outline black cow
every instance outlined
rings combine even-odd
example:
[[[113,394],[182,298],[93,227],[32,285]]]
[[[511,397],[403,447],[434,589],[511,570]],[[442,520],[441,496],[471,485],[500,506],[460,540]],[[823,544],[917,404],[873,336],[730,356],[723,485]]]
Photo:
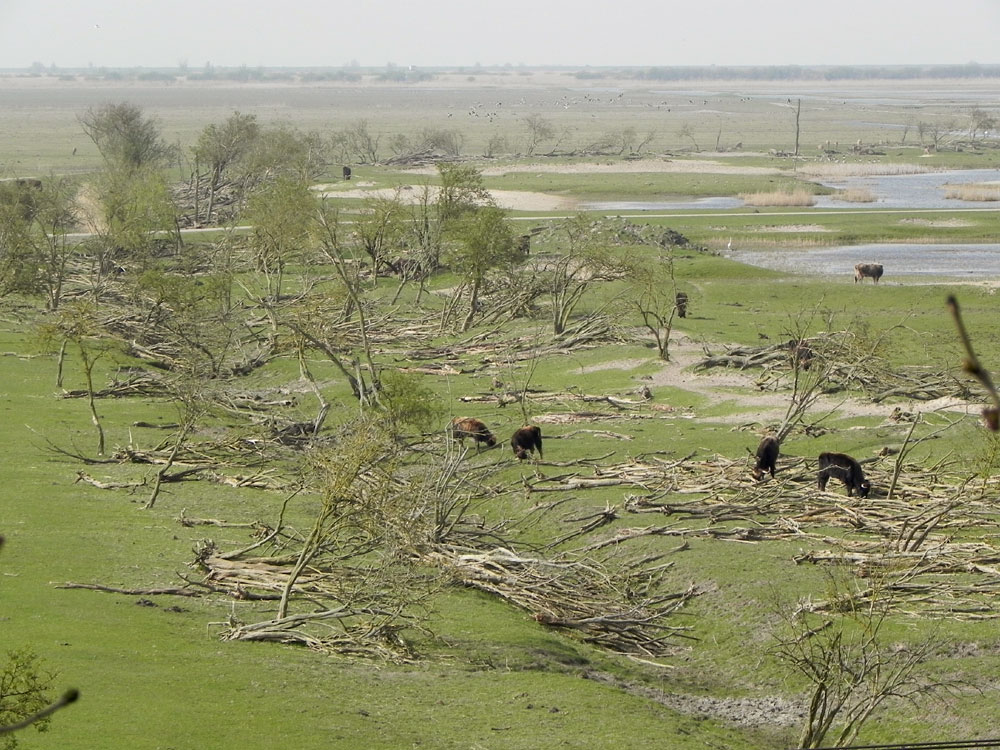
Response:
[[[675,305],[679,318],[686,318],[688,299],[688,295],[684,292],[677,292],[675,296]]]
[[[483,422],[477,419],[465,417],[463,418],[454,418],[450,424],[449,429],[452,438],[462,443],[466,437],[472,438],[478,449],[481,443],[485,443],[488,447],[492,447],[496,445],[496,439]]]
[[[855,283],[862,280],[867,277],[872,278],[874,284],[878,284],[879,280],[883,274],[883,267],[881,264],[867,263],[859,263],[855,265]]]
[[[803,370],[809,370],[815,357],[815,352],[804,340],[793,340],[788,343],[790,351],[791,364],[793,368],[797,367]]]
[[[776,469],[776,463],[779,453],[779,442],[777,438],[772,436],[767,436],[761,440],[756,451],[756,464],[753,470],[754,480],[761,481],[766,473],[770,473],[771,477],[774,478]]]
[[[542,437],[540,428],[535,425],[526,425],[513,433],[510,443],[516,458],[522,460],[528,457],[528,454],[537,449],[539,458],[542,458]]]
[[[859,462],[849,455],[838,453],[823,452],[819,456],[818,488],[824,492],[829,478],[836,478],[842,481],[847,488],[847,493],[850,498],[856,489],[860,498],[868,497],[871,486]]]

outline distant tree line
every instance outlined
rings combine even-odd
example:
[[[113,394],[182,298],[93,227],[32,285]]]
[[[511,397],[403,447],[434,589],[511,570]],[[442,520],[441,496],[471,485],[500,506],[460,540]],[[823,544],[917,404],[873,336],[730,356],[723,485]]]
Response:
[[[579,80],[623,79],[661,81],[735,80],[767,81],[784,80],[879,80],[1000,78],[1000,65],[968,63],[956,65],[842,65],[820,66],[787,65],[773,66],[714,66],[582,67],[573,74]],[[497,69],[437,68],[411,68],[390,63],[383,67],[362,68],[357,66],[322,68],[267,68],[259,66],[218,67],[208,63],[202,68],[108,68],[84,69],[62,68],[35,62],[26,71],[32,76],[55,75],[62,77],[79,75],[88,80],[115,80],[170,81],[181,77],[194,81],[212,80],[242,82],[314,82],[319,81],[358,82],[367,77],[376,82],[411,83],[432,80],[438,75],[471,73],[502,72]],[[544,69],[524,69],[520,72]]]
[[[641,69],[633,68],[588,68],[576,74],[579,79],[610,78],[628,78],[638,80],[684,81],[691,80],[900,80],[928,78],[935,79],[958,78],[991,78],[1000,77],[1000,65],[983,65],[975,63],[958,65],[860,65],[814,66],[785,65],[781,66],[660,66]]]

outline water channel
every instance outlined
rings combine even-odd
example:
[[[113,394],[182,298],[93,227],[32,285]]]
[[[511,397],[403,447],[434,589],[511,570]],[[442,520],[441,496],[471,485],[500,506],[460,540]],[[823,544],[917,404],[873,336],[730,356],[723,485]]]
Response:
[[[881,263],[886,267],[885,280],[891,283],[893,277],[906,276],[977,278],[1000,277],[1000,244],[944,244],[887,243],[828,247],[786,247],[778,251],[732,249],[725,255],[741,262],[771,269],[795,272],[805,269],[818,274],[853,274],[853,266],[859,262]],[[873,203],[847,204],[830,196],[818,196],[815,209],[903,209],[928,210],[995,209],[1000,219],[1000,203],[993,201],[970,201],[945,198],[945,185],[976,183],[1000,183],[1000,170],[984,170],[957,170],[904,175],[853,177],[822,183],[839,190],[859,189],[869,191],[875,198]],[[695,210],[722,210],[742,207],[744,202],[737,198],[725,197],[676,202],[609,202],[584,204],[585,209],[606,211]]]

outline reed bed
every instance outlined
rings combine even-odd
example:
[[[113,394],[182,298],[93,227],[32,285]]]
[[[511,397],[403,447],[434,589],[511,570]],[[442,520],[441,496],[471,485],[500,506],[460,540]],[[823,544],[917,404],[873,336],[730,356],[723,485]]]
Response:
[[[996,201],[1000,200],[1000,184],[990,183],[968,183],[964,184],[945,184],[945,198],[968,201]]]
[[[843,202],[854,203],[872,203],[877,201],[877,197],[870,190],[863,188],[851,188],[853,189],[842,190],[838,191],[832,196],[834,200]]]
[[[801,166],[800,171],[806,174],[819,177],[835,178],[906,175],[927,173],[934,171],[921,165],[892,163],[855,163],[845,162],[843,163],[814,163]]]
[[[776,207],[811,206],[815,204],[815,196],[805,188],[791,191],[783,191],[748,193],[738,194],[747,206],[760,207]]]

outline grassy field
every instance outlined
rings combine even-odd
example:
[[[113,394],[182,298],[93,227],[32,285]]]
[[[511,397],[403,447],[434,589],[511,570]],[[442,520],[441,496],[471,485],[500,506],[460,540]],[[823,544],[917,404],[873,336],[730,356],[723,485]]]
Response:
[[[502,449],[467,452],[466,466],[490,470],[489,493],[471,509],[485,523],[505,523],[518,541],[535,543],[564,536],[610,507],[617,517],[580,538],[593,543],[633,529],[660,527],[662,532],[620,544],[629,557],[661,556],[663,591],[698,591],[672,618],[682,630],[662,657],[632,658],[610,652],[481,591],[441,583],[429,601],[423,627],[406,633],[421,657],[407,665],[318,653],[299,646],[219,640],[235,622],[252,622],[272,614],[274,604],[211,593],[189,597],[58,588],[66,581],[135,590],[174,587],[203,575],[193,560],[208,541],[227,551],[254,541],[253,523],[274,524],[289,494],[201,481],[172,483],[151,509],[144,508],[150,486],[109,491],[88,482],[148,481],[155,469],[136,463],[86,463],[66,453],[97,459],[86,399],[66,398],[56,384],[56,356],[38,340],[46,316],[32,302],[6,298],[0,311],[0,397],[3,408],[0,521],[0,644],[33,649],[55,673],[54,688],[77,686],[82,700],[54,717],[48,732],[17,735],[24,748],[271,748],[399,748],[794,747],[804,707],[807,685],[772,653],[783,612],[867,585],[875,573],[863,563],[819,564],[801,557],[828,549],[855,550],[873,542],[888,555],[898,541],[887,528],[909,515],[949,507],[947,521],[928,531],[927,556],[963,542],[982,550],[975,569],[941,577],[955,598],[948,611],[906,597],[888,620],[882,635],[897,653],[936,638],[920,677],[950,686],[918,706],[890,700],[860,735],[865,744],[994,736],[1000,649],[994,603],[998,442],[979,424],[978,407],[953,399],[884,398],[856,389],[828,394],[783,444],[779,481],[753,484],[747,462],[763,431],[778,424],[791,396],[789,368],[697,369],[695,362],[729,350],[839,332],[894,374],[919,367],[961,384],[963,352],[944,300],[955,293],[985,367],[1000,369],[992,344],[1000,339],[994,282],[853,284],[852,279],[780,274],[716,256],[731,238],[742,247],[892,241],[991,242],[997,227],[995,214],[859,213],[765,208],[650,218],[689,237],[694,247],[675,251],[676,282],[690,297],[690,315],[674,322],[671,362],[660,362],[616,281],[593,286],[578,313],[613,310],[618,335],[537,360],[515,360],[518,336],[553,340],[544,311],[500,328],[444,333],[421,344],[452,347],[431,361],[454,369],[420,376],[447,415],[421,440],[431,456],[447,455],[446,416],[476,416],[494,428]],[[776,170],[775,174],[681,172],[661,174],[511,173],[486,178],[490,188],[619,200],[665,195],[732,195],[802,183],[795,164],[766,152],[788,149],[789,103],[802,96],[809,143],[893,140],[914,119],[957,117],[972,101],[961,92],[883,103],[886,89],[867,84],[854,93],[832,85],[820,92],[739,84],[721,91],[670,90],[585,91],[577,81],[533,83],[520,78],[374,91],[345,87],[118,88],[0,82],[11,103],[0,116],[0,162],[12,176],[95,167],[97,154],[74,128],[74,114],[99,101],[128,98],[156,113],[170,136],[188,146],[203,126],[238,110],[309,129],[335,129],[363,116],[389,134],[407,126],[450,127],[457,117],[471,155],[498,129],[512,141],[523,137],[523,113],[542,112],[581,145],[613,128],[658,129],[657,153],[683,149],[692,160]],[[180,412],[164,400],[140,397],[98,400],[110,451],[151,450],[174,433],[135,423],[170,424]],[[814,490],[815,456],[827,449],[863,457],[876,490],[869,501],[848,500],[837,481],[823,494]],[[517,405],[497,401],[495,379],[530,385],[526,408],[545,433],[545,461],[516,463],[504,442],[523,419]],[[303,418],[315,408],[293,355],[278,358],[240,383],[247,391],[291,396]],[[352,419],[358,407],[341,375],[315,352],[308,362],[330,404],[332,425]],[[436,322],[455,278],[441,275],[418,304],[409,288],[398,307],[409,321]],[[995,151],[921,156],[905,147],[885,159],[955,166],[996,165]],[[434,179],[396,169],[360,167],[354,179],[375,188]],[[595,479],[653,466],[653,475],[620,485],[556,489],[565,478]],[[380,342],[379,363],[400,368],[414,365],[410,340]],[[318,503],[307,494],[288,503],[286,523],[306,530]],[[680,460],[702,467],[702,490],[662,467]],[[235,428],[230,417],[207,417],[198,434],[206,442]],[[756,156],[692,155],[692,137],[702,147],[742,145]],[[99,384],[134,360],[110,355],[98,362]],[[903,446],[903,500],[885,497]],[[84,387],[79,360],[70,352],[64,390]],[[719,510],[735,496],[748,503],[737,517]],[[396,281],[384,278],[373,293],[381,299],[394,294]],[[462,347],[479,335],[490,345],[481,351]],[[482,123],[489,101],[504,114]],[[676,503],[673,512],[634,503]],[[289,464],[272,468],[289,476],[300,467]],[[587,394],[630,403],[586,401]],[[723,476],[728,487],[703,489]],[[181,518],[216,521],[189,526]]]

